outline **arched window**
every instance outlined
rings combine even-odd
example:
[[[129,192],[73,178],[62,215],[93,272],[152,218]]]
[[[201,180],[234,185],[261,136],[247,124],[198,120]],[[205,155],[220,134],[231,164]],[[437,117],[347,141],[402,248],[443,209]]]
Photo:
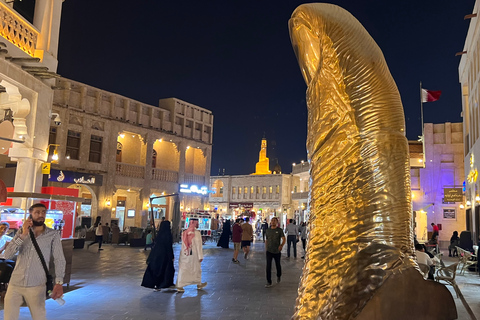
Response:
[[[153,149],[152,156],[152,168],[156,168],[157,153],[155,149]]]
[[[220,180],[216,180],[212,185],[212,189],[214,192],[213,197],[223,197],[223,191],[224,183]]]

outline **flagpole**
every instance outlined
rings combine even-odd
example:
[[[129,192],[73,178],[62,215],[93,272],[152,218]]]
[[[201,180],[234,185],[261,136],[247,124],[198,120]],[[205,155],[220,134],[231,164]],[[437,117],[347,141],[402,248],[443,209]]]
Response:
[[[420,80],[420,94],[421,110],[421,124],[422,134],[422,138],[424,135],[424,124],[423,107],[423,97],[422,84]]]
[[[421,111],[421,124],[422,136],[421,134],[422,139],[423,157],[423,168],[425,168],[425,158],[426,160],[425,151],[425,141],[424,128],[424,124],[423,105],[423,94],[422,87],[422,83],[420,80],[420,93]]]

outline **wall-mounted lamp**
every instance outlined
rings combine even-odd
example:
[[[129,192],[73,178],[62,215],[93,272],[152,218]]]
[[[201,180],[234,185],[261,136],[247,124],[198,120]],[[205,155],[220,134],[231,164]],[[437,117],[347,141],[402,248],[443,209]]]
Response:
[[[108,199],[105,201],[105,205],[107,206],[111,206],[111,202],[110,199]]]
[[[468,200],[466,203],[467,206],[471,206],[471,201]]]
[[[51,155],[51,162],[53,163],[57,163],[59,159],[58,150],[58,144],[49,144],[47,150],[47,151],[50,155],[50,153],[53,146],[53,151]]]
[[[464,209],[466,207],[462,204],[461,203],[459,207],[462,209]]]

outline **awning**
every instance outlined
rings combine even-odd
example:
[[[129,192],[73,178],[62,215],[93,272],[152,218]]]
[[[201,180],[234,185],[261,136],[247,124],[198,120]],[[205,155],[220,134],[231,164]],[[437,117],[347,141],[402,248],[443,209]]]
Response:
[[[68,196],[62,195],[57,195],[40,193],[26,192],[7,192],[7,198],[21,198],[38,199],[42,199],[60,201],[84,202],[85,198]]]

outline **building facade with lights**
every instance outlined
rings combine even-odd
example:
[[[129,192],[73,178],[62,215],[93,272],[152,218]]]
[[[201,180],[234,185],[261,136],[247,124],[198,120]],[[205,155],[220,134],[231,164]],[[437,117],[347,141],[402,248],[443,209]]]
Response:
[[[446,123],[437,124],[424,123],[425,149],[425,156],[421,152],[421,145],[409,142],[410,153],[412,202],[416,235],[418,240],[428,240],[433,230],[430,223],[434,223],[440,226],[439,240],[442,247],[447,247],[454,230],[459,233],[467,228],[463,191],[464,174],[463,135],[463,123]],[[452,192],[457,194],[456,199],[451,199]]]
[[[269,222],[271,217],[279,217],[281,224],[284,225],[287,218],[293,218],[297,210],[292,201],[291,195],[298,192],[300,188],[300,178],[291,174],[282,174],[281,169],[277,162],[272,173],[267,155],[267,141],[264,137],[261,142],[261,146],[259,154],[259,159],[255,167],[255,172],[249,175],[227,175],[211,176],[210,182],[209,209],[216,212],[220,217],[228,219],[233,219],[246,213],[255,215],[255,219],[267,219]]]
[[[299,163],[292,164],[292,174],[298,182],[298,187],[291,194],[292,207],[294,208],[294,218],[299,222],[307,221],[309,217],[308,199],[309,191],[310,169],[309,162],[303,160]]]
[[[210,176],[210,184],[212,192],[209,197],[210,210],[216,211],[221,218],[232,219],[241,216],[244,211],[253,211],[255,214],[255,219],[267,219],[269,222],[271,217],[275,216],[280,218],[282,225],[284,224],[286,218],[293,218],[295,210],[292,204],[291,197],[292,192],[296,192],[300,185],[298,177],[291,174],[267,174],[263,175],[236,175]]]
[[[0,179],[9,181],[9,185],[17,192],[40,192],[42,185],[41,164],[47,160],[48,133],[50,124],[53,95],[52,87],[55,83],[57,64],[57,55],[62,4],[63,0],[50,0],[48,1],[0,1],[0,14],[2,18],[2,26],[0,30]],[[15,175],[15,166],[21,174]],[[17,206],[22,205],[15,200]]]
[[[480,79],[480,43],[478,35],[480,31],[480,24],[477,17],[470,16],[471,19],[459,65],[459,78],[461,87],[462,99],[462,110],[464,137],[464,168],[466,187],[465,195],[467,206],[467,230],[472,231],[473,241],[476,243],[480,234],[480,182],[477,178],[480,167],[480,113],[479,109],[480,93],[479,83]],[[479,8],[478,0],[476,1],[472,12],[476,14]]]
[[[107,222],[116,219],[120,228],[133,226],[146,227],[150,197],[179,193],[181,184],[200,188],[208,186],[211,161],[213,125],[213,114],[208,110],[175,98],[161,99],[158,106],[148,105],[125,97],[61,77],[56,81],[53,103],[53,112],[59,115],[62,124],[54,123],[49,127],[49,154],[48,159],[52,164],[51,172],[44,184],[78,189],[80,197],[86,198],[83,204],[77,206],[80,216],[102,216],[102,220]],[[202,210],[208,196],[190,192],[181,194],[180,204],[185,210],[197,208]],[[174,197],[168,197],[153,200],[153,208],[156,218],[166,217],[171,220]]]

